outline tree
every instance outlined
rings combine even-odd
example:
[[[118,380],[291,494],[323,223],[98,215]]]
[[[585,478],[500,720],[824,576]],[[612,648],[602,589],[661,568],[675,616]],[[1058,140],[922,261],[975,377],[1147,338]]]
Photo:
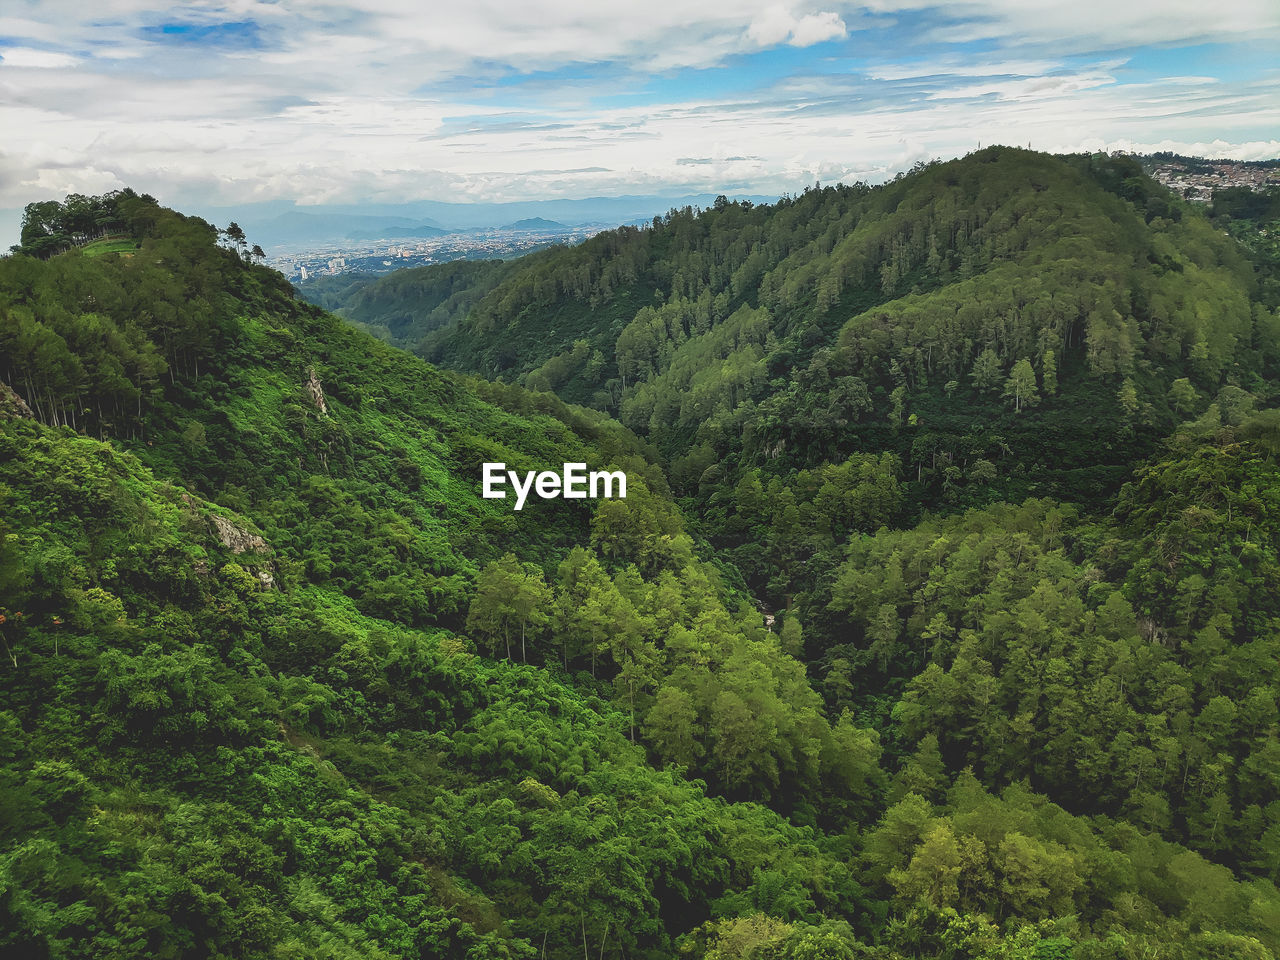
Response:
[[[1052,397],[1056,394],[1058,384],[1056,358],[1055,353],[1051,348],[1043,353],[1041,379],[1044,396]]]
[[[889,423],[895,431],[901,426],[905,415],[905,408],[907,397],[907,390],[905,386],[899,385],[891,392],[890,399],[891,408],[889,416]]]
[[[713,739],[712,750],[717,772],[725,787],[732,790],[748,786],[763,772],[774,783],[777,777],[776,763],[768,752],[776,746],[776,725],[768,718],[757,715],[743,698],[731,690],[723,690],[715,698],[710,710],[710,729]]]
[[[466,629],[478,632],[490,640],[491,649],[496,653],[500,638],[505,649],[506,658],[510,660],[512,632],[519,627],[522,659],[527,662],[526,639],[529,628],[539,629],[547,623],[550,593],[540,570],[533,564],[522,564],[510,552],[500,560],[487,564],[477,579],[477,591],[469,610]]]
[[[908,865],[891,872],[890,879],[902,899],[908,904],[916,902],[940,909],[955,905],[959,899],[960,873],[971,852],[962,844],[980,843],[972,838],[957,838],[949,821],[944,819],[934,822],[924,833]]]
[[[530,627],[539,632],[548,624],[551,593],[540,570],[535,564],[527,563],[524,565],[524,576],[519,583],[514,600],[514,612],[519,621],[521,630],[521,649],[522,661],[527,663],[526,638]]]
[[[639,615],[630,600],[619,591],[616,600],[611,604],[612,622],[607,633],[610,653],[619,671],[615,682],[620,691],[625,688],[630,720],[630,739],[635,741],[636,693],[655,684],[661,658],[656,646],[646,636],[649,625]]]
[[[1199,395],[1188,378],[1180,378],[1173,381],[1168,392],[1169,401],[1176,411],[1185,416],[1193,413],[1199,401]]]
[[[236,222],[232,221],[228,225],[222,232],[222,233],[233,245],[238,252],[242,252],[246,245],[246,234]]]
[[[592,676],[596,675],[598,658],[601,653],[612,652],[611,639],[622,631],[642,632],[634,606],[619,590],[617,584],[609,578],[596,558],[582,547],[575,547],[561,564],[558,571],[559,591],[556,604],[557,622],[562,641],[562,654],[567,667],[568,659],[567,645],[570,640],[576,641],[579,649],[590,653]],[[625,647],[631,638],[624,638],[618,641]]]
[[[28,204],[24,211],[20,237],[20,246],[13,248],[37,256],[43,256],[55,251],[68,242],[63,221],[63,209],[61,204],[56,201],[41,201]]]
[[[687,691],[672,685],[665,685],[658,692],[645,720],[645,736],[659,756],[665,761],[684,765],[692,768],[703,753],[703,748],[699,740],[698,714],[692,698]]]
[[[994,350],[987,348],[982,351],[974,361],[971,372],[971,378],[978,391],[989,392],[997,388],[1001,373],[1001,363]]]
[[[1126,377],[1117,391],[1117,402],[1124,414],[1124,433],[1132,434],[1134,428],[1133,423],[1134,417],[1140,407],[1140,401],[1134,384],[1131,378]]]
[[[1037,389],[1035,374],[1029,359],[1023,358],[1016,363],[1006,383],[1003,395],[1013,403],[1015,412],[1021,412],[1024,406],[1030,406],[1038,403],[1040,398]]]
[[[879,764],[882,752],[879,735],[874,729],[858,727],[851,712],[846,708],[831,730],[831,738],[825,746],[822,760],[824,773],[837,787],[837,795],[853,800],[860,806],[868,805],[881,777]]]

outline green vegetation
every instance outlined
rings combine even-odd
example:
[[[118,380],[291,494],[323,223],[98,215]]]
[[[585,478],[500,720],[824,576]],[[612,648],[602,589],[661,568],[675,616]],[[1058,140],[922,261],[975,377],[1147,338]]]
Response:
[[[354,273],[317,277],[303,284],[299,291],[308,301],[333,311],[358,327],[398,347],[416,349],[427,334],[462,318],[513,269],[514,263],[496,259],[457,262],[398,270],[386,276]]]
[[[73,247],[82,246],[105,234],[114,235],[127,232],[129,214],[138,208],[138,203],[154,205],[154,199],[147,195],[140,197],[131,190],[123,190],[96,197],[75,194],[67,196],[64,201],[46,201],[29,204],[25,209],[19,245],[12,247],[13,252],[44,258]]]
[[[892,450],[902,462],[911,514],[1041,494],[1088,502],[1111,495],[1184,416],[1167,399],[1172,381],[1187,378],[1204,397],[1230,382],[1264,399],[1277,371],[1276,305],[1258,291],[1250,263],[1202,214],[1144,177],[1136,161],[1123,157],[1056,157],[993,147],[952,163],[929,165],[878,189],[860,185],[815,188],[771,206],[718,202],[712,210],[675,210],[646,229],[624,228],[516,261],[495,288],[472,287],[473,309],[425,337],[419,352],[436,363],[528,386],[610,413],[656,446],[687,509],[704,514],[703,477],[722,490],[756,469],[789,481],[797,470],[843,461],[852,454]],[[719,546],[730,545],[710,515],[707,533]],[[976,482],[964,464],[982,462]],[[1055,404],[1029,401],[1058,393]]]
[[[1047,496],[1090,505],[1107,501],[1181,420],[1203,412],[1222,390],[1242,390],[1260,404],[1271,402],[1280,359],[1280,319],[1248,257],[1201,214],[1145,177],[1136,159],[1104,156],[1053,157],[1007,148],[991,148],[951,163],[927,165],[878,189],[859,185],[815,188],[770,207],[721,202],[708,211],[677,210],[643,230],[621,228],[576,247],[526,257],[463,318],[427,336],[423,354],[450,367],[518,382],[609,413],[655,446],[682,504],[714,546],[738,559],[753,590],[775,607],[812,588],[832,561],[794,543],[765,545],[774,560],[762,562],[754,525],[732,499],[744,481],[801,496],[803,473],[890,451],[897,459],[902,495],[895,511],[862,519],[860,529],[983,504]],[[827,552],[854,528],[845,524],[812,546]],[[770,540],[788,538],[769,516]]]
[[[1258,300],[1273,309],[1280,308],[1280,187],[1263,192],[1237,187],[1215,191],[1210,212],[1215,224],[1220,226],[1242,245],[1257,268],[1259,284]]]
[[[85,256],[93,257],[108,254],[119,254],[132,255],[137,250],[137,241],[130,239],[109,238],[92,242],[84,246],[82,251]]]
[[[1280,953],[1280,420],[1274,387],[1280,326],[1245,253],[1118,158],[1055,158],[995,149],[876,188],[825,188],[765,208],[727,203],[509,263],[421,270],[329,293],[362,304],[355,320],[497,381],[437,369],[298,299],[233,223],[222,231],[128,192],[29,207],[23,250],[0,264],[0,950],[36,957],[430,957],[969,960],[1267,958]],[[627,500],[531,502],[521,513],[479,496],[480,464],[501,459],[519,471],[575,462],[628,472]],[[63,242],[85,209],[109,215],[132,257]]]

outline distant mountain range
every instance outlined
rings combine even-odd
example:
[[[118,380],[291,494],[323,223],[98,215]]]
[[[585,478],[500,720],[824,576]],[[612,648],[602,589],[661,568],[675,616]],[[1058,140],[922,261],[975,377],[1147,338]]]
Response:
[[[221,224],[224,220],[236,219],[255,242],[270,245],[289,245],[347,240],[367,240],[400,237],[435,237],[451,232],[437,223],[426,219],[397,216],[336,213],[317,210],[317,212],[284,212],[269,218],[258,219],[252,211],[240,217],[213,218],[215,223]]]
[[[427,224],[411,227],[390,227],[383,229],[372,229],[356,230],[347,234],[348,239],[361,240],[388,239],[397,238],[428,238],[448,235],[451,231]]]
[[[504,225],[499,229],[513,231],[542,231],[567,230],[572,229],[562,223],[540,217],[532,217],[523,219]]]
[[[713,193],[673,197],[651,196],[603,197],[493,203],[462,203],[427,201],[401,204],[327,205],[298,208],[284,202],[198,209],[198,214],[221,227],[233,220],[242,226],[252,242],[265,246],[270,254],[273,247],[361,240],[439,236],[445,233],[473,230],[556,230],[588,225],[608,226],[646,222],[675,208],[712,206],[717,198]],[[756,203],[772,203],[778,198],[761,196],[733,196]]]

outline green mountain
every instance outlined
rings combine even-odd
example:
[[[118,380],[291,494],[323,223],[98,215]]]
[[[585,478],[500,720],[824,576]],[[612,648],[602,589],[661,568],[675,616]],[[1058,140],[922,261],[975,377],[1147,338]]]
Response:
[[[487,260],[464,260],[450,263],[403,269],[384,275],[352,273],[316,277],[300,285],[299,294],[310,302],[333,311],[358,327],[398,347],[412,349],[420,345],[426,335],[465,316],[481,298],[511,272],[515,261]]]
[[[1151,285],[1178,286],[1217,276],[1225,283],[1243,277],[1239,255],[1186,206],[1143,177],[1138,162],[1106,157],[1055,157],[1006,148],[991,148],[960,160],[925,166],[882,187],[844,186],[812,189],[770,207],[722,202],[707,211],[675,210],[650,230],[612,230],[582,245],[526,258],[519,276],[484,299],[474,314],[438,340],[437,353],[449,363],[508,377],[530,373],[583,337],[606,354],[605,374],[617,374],[620,390],[651,379],[671,361],[666,354],[717,326],[744,305],[765,308],[781,345],[807,353],[852,337],[861,344],[854,366],[897,359],[902,349],[922,351],[923,379],[964,376],[985,347],[993,349],[1006,373],[1022,352],[1038,357],[1041,338],[1059,340],[1060,352],[1091,342],[1089,367],[1100,371],[1125,362],[1125,350],[1171,350],[1170,338],[1187,347],[1204,333],[1172,303],[1152,299]],[[941,293],[940,308],[963,296],[987,306],[988,326],[970,314],[953,319],[947,331],[913,327],[902,344],[867,342],[881,303],[904,311],[930,304]],[[995,282],[1039,278],[1041,288],[1071,282],[1086,288],[1074,300],[1050,309],[1037,303],[1038,289],[1025,291],[1019,322],[1005,331],[988,328],[997,320],[1007,321],[1016,304],[984,300],[984,276]],[[636,324],[633,311],[617,329],[608,324],[623,299],[639,300],[667,321],[664,335]],[[936,346],[930,356],[929,341],[945,334],[970,339],[968,352]],[[470,336],[500,329],[515,342],[509,346]],[[584,374],[574,369],[558,390]],[[1109,307],[1122,314],[1118,320],[1102,312]]]
[[[848,728],[831,731],[797,661],[784,654],[695,548],[638,442],[604,418],[516,390],[450,378],[295,300],[283,279],[216,245],[213,229],[133,197],[109,198],[141,245],[130,255],[19,257],[3,262],[5,372],[29,397],[33,416],[6,420],[4,445],[5,721],[19,738],[7,758],[6,935],[10,946],[90,955],[182,949],[222,953],[258,946],[303,952],[523,955],[525,939],[576,948],[579,925],[630,950],[660,949],[727,891],[745,889],[770,857],[712,849],[711,836],[762,817],[781,846],[792,827],[762,808],[712,803],[702,783],[648,767],[631,705],[669,668],[654,643],[655,619],[697,642],[682,680],[712,699],[749,694],[779,749],[755,742],[749,754],[697,734],[680,747],[707,759],[707,772],[726,793],[758,796],[839,775],[822,764]],[[502,459],[516,469],[574,460],[628,470],[629,498],[594,512],[578,501],[545,502],[520,514],[479,496],[480,463]],[[506,848],[482,838],[527,808],[530,829],[560,834]],[[685,851],[641,837],[675,817],[701,824]],[[45,770],[86,790],[47,808],[41,792]],[[495,665],[474,655],[476,645],[546,666]],[[603,869],[621,887],[575,905]],[[670,858],[670,891],[653,890],[654,857]],[[604,831],[611,843],[583,853],[581,831]],[[530,599],[562,609],[555,637],[547,637],[548,612]],[[510,862],[536,850],[515,890]],[[244,877],[232,861],[267,856]],[[162,824],[155,838],[135,836],[143,821]],[[615,617],[633,624],[625,636],[605,630]]]
[[[1280,647],[1280,415],[1272,407],[1274,313],[1253,296],[1249,262],[1202,220],[1107,164],[999,151],[920,172],[882,190],[813,191],[768,210],[732,204],[491,268],[490,289],[436,341],[487,363],[511,339],[526,387],[439,370],[298,299],[282,277],[254,263],[242,237],[124,193],[38,206],[24,229],[24,250],[0,263],[0,944],[13,956],[936,958],[1271,957],[1280,949]],[[480,496],[480,464],[497,460],[521,470],[578,462],[627,472],[625,500],[531,500],[522,511]],[[914,260],[911,224],[955,224],[945,276]],[[124,240],[48,256],[74,217],[109,225]],[[594,385],[633,428],[535,387],[539,374],[569,397]],[[447,313],[472,288],[437,270],[420,280]],[[817,314],[818,260],[850,271]],[[891,243],[859,281],[854,253],[899,236],[897,280]],[[1044,195],[1062,210],[1026,221]]]
[[[578,246],[523,257],[488,291],[474,285],[475,304],[426,337],[420,352],[440,364],[545,391],[610,413],[657,447],[674,485],[717,546],[730,552],[775,606],[808,587],[812,578],[763,559],[754,542],[735,531],[757,528],[728,494],[742,485],[782,483],[794,491],[821,484],[822,471],[892,455],[903,495],[877,522],[1037,495],[1091,503],[1113,496],[1130,473],[1190,413],[1233,404],[1240,390],[1265,401],[1276,377],[1280,326],[1245,254],[1202,214],[1145,177],[1129,157],[1055,157],[1007,148],[991,148],[957,161],[927,165],[882,187],[819,187],[771,206],[718,202],[711,210],[676,210],[650,228],[609,231]],[[827,547],[839,545],[852,526],[816,532]],[[431,275],[442,286],[447,266]],[[405,315],[423,314],[402,300]]]

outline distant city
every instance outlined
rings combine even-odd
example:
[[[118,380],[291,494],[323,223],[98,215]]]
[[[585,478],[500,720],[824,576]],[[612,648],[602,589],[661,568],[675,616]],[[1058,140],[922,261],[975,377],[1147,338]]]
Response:
[[[552,227],[507,229],[502,228],[421,238],[390,237],[379,239],[326,240],[311,247],[293,245],[268,252],[267,263],[296,283],[320,276],[354,272],[385,274],[402,268],[467,259],[509,259],[554,245],[574,245],[601,231],[605,226],[569,227],[558,224]]]
[[[1189,201],[1208,203],[1212,201],[1214,191],[1237,187],[1243,187],[1253,190],[1263,190],[1280,185],[1280,161],[1241,162],[1181,157],[1165,157],[1158,155],[1151,159],[1158,161],[1151,172],[1154,179],[1163,185],[1177,192]]]

